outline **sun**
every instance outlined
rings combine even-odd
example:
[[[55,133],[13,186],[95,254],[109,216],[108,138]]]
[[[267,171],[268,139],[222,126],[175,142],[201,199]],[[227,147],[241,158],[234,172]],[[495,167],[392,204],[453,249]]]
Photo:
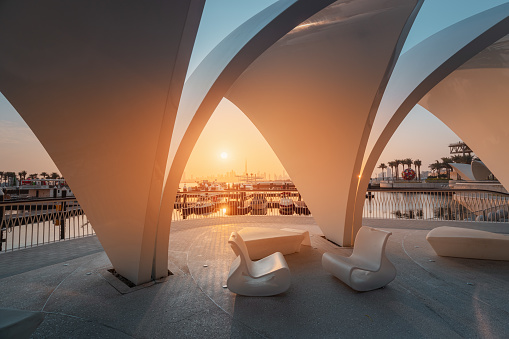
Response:
[[[226,152],[222,152],[220,155],[220,156],[222,159],[226,159],[228,156],[228,154]]]

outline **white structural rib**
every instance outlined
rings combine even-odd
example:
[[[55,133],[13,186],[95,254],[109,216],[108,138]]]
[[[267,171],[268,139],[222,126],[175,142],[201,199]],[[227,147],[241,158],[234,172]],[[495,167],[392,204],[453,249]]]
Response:
[[[236,80],[253,61],[282,37],[305,20],[334,1],[332,0],[309,0],[305,1],[286,0],[275,3],[254,16],[236,29],[211,51],[188,79],[185,84],[173,135],[172,143],[168,158],[167,175],[164,190],[162,205],[169,207],[170,211],[160,214],[158,232],[158,241],[155,252],[165,255],[168,249],[168,242],[164,241],[169,235],[169,225],[171,221],[171,211],[180,179],[193,148],[207,122],[219,103]]]
[[[251,120],[270,144],[301,193],[326,237],[341,245],[350,245],[353,240],[351,229],[355,197],[364,147],[376,107],[399,51],[400,41],[406,37],[406,24],[418,3],[418,1],[392,0],[383,2],[375,1],[359,1],[337,2],[318,13],[281,39],[253,62],[234,84],[226,97],[240,108]]]
[[[103,247],[117,272],[137,284],[167,274],[167,257],[154,259],[154,250],[165,168],[171,133],[189,60],[204,4],[203,0],[126,2],[77,0],[69,1],[3,0],[0,15],[0,90],[32,129],[67,180],[91,222]],[[153,264],[158,260],[164,261],[165,270],[156,271]]]
[[[457,106],[448,116],[444,110],[447,101],[451,104],[458,101],[458,96],[442,97],[439,104],[432,106],[430,99],[434,94],[443,93],[443,89],[454,84],[444,78],[453,79],[456,74],[464,74],[468,72],[455,72],[459,67],[479,53],[509,33],[509,2],[472,16],[446,28],[420,43],[402,55],[399,59],[382,100],[364,158],[363,174],[358,188],[355,207],[354,234],[362,225],[362,209],[364,202],[364,194],[371,174],[383,150],[397,128],[413,107],[429,92],[431,93],[421,103],[446,124],[468,144],[485,161],[484,156],[488,155],[480,145],[482,139],[493,133],[498,141],[490,145],[500,151],[509,144],[500,141],[502,136],[507,134],[503,127],[507,115],[501,113],[501,105],[506,97],[495,90],[490,97],[485,90],[477,95],[471,94],[469,105],[476,101],[476,112],[462,114]],[[486,76],[482,83],[490,83],[489,87],[493,89],[497,88],[503,92],[506,88],[506,69],[497,75],[492,69],[491,78],[487,77],[488,71],[469,73]],[[507,163],[499,159],[497,163],[488,159],[485,164],[497,175],[501,175],[504,184],[509,186],[509,177],[505,178],[501,170]],[[454,85],[458,91],[456,94],[472,91],[456,81]],[[487,110],[493,113],[488,117],[497,118],[496,123],[487,119]],[[472,86],[479,86],[473,84],[474,78],[469,80]],[[494,102],[498,106],[492,110]]]
[[[472,171],[477,180],[486,180],[490,170],[505,187],[509,187],[509,160],[504,155],[509,147],[509,131],[507,127],[509,122],[509,115],[507,111],[509,103],[509,40],[507,35],[478,54],[449,75],[424,96],[419,103],[451,128],[467,144],[483,162],[472,162]],[[505,32],[509,34],[509,24],[507,24]],[[490,169],[486,169],[483,163]]]

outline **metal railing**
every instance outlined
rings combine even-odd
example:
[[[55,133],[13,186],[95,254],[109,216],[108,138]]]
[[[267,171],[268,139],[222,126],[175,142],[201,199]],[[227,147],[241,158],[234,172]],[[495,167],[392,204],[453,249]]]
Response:
[[[174,206],[172,221],[206,218],[229,217],[251,215],[266,215],[270,216],[283,215],[296,215],[309,216],[310,212],[307,206],[299,194],[296,190],[271,190],[267,191],[251,190],[227,190],[229,191],[190,192],[178,193]]]
[[[421,190],[384,189],[382,190],[367,190],[363,213],[363,218],[398,219],[448,220],[465,221],[509,222],[509,194],[480,190],[457,190],[447,189],[439,190],[435,189]]]
[[[509,222],[509,194],[479,190],[433,190],[372,189],[367,191],[362,218],[442,220],[502,222]],[[0,201],[0,252],[10,251],[65,240],[94,235],[95,233],[81,207],[75,198],[62,198],[15,201]],[[225,218],[266,215],[270,216],[293,215],[304,217],[312,217],[311,212],[297,190],[270,190],[266,191],[248,190],[230,190],[226,191],[195,192],[179,193],[173,207],[172,221],[208,218]]]
[[[47,199],[9,201],[0,201],[0,252],[4,252],[24,248],[86,236],[94,235],[95,233],[87,218],[77,200],[73,198]]]
[[[362,218],[400,219],[446,220],[473,221],[509,222],[509,195],[503,193],[481,190],[424,189],[420,190],[414,189],[409,190],[399,189],[371,189],[366,192],[366,196]],[[308,208],[298,192],[294,190],[277,190],[263,191],[241,190],[227,190],[229,191],[190,192],[178,193],[175,203],[172,217],[173,221],[204,218],[229,217],[243,215],[292,215],[311,216],[311,212]]]

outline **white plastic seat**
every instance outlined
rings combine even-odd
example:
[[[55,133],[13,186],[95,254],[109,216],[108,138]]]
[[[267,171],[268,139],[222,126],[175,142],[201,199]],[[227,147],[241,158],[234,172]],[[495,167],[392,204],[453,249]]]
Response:
[[[241,236],[236,232],[232,232],[229,241],[228,241],[233,250],[238,256],[232,263],[227,281],[227,286],[229,290],[240,295],[251,296],[269,296],[279,294],[286,291],[289,287],[291,282],[291,277],[289,268],[283,256],[279,251],[255,262],[251,261],[247,248]]]
[[[323,254],[322,261],[323,268],[335,276],[353,289],[359,291],[368,291],[383,287],[392,281],[396,276],[396,270],[394,266],[388,259],[385,254],[385,249],[388,237],[393,233],[369,227],[361,227],[357,235],[352,255],[348,257],[328,252]]]

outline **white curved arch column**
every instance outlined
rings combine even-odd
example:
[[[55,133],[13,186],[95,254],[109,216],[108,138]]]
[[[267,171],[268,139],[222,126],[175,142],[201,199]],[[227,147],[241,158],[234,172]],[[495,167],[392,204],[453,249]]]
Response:
[[[297,27],[277,42],[249,66],[225,96],[240,108],[251,120],[270,144],[295,183],[327,238],[342,245],[349,245],[353,242],[352,225],[354,200],[360,173],[362,157],[372,121],[384,89],[412,21],[417,11],[417,1],[393,0],[384,2],[366,1],[338,2],[326,8]]]
[[[443,80],[424,96],[419,103],[452,129],[482,160],[505,187],[509,187],[509,160],[505,155],[509,147],[509,94],[509,36],[505,36],[470,60]]]
[[[188,79],[185,84],[172,138],[171,147],[168,157],[167,170],[162,203],[164,213],[160,213],[156,249],[156,256],[167,256],[169,235],[172,211],[179,182],[189,157],[199,136],[213,112],[228,90],[242,72],[262,53],[279,39],[300,23],[328,5],[335,0],[311,0],[305,1],[283,0],[275,3],[254,16],[236,29],[211,51]]]
[[[362,226],[362,211],[365,199],[365,191],[368,185],[369,179],[383,150],[399,125],[415,105],[436,85],[464,63],[505,35],[509,32],[509,4],[504,4],[470,17],[444,29],[415,46],[400,57],[382,99],[372,130],[364,157],[362,175],[356,194],[354,226],[354,233]],[[456,133],[456,127],[452,124],[448,126]]]
[[[137,284],[167,275],[167,257],[154,258],[157,227],[166,161],[173,125],[190,56],[204,3],[204,0],[127,2],[111,1],[66,1],[8,0],[2,2],[0,14],[0,90],[17,110],[37,136],[72,188],[91,221],[100,241],[117,272]],[[165,269],[155,270],[155,260]]]

